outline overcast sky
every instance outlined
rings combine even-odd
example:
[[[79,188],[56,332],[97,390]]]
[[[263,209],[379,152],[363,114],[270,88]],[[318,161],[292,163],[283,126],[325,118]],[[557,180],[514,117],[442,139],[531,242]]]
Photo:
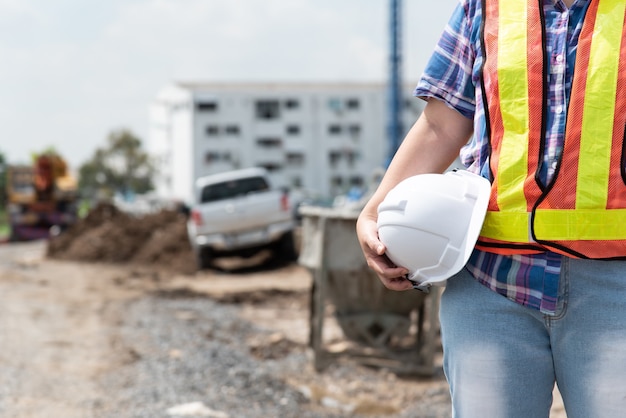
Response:
[[[27,162],[32,153],[53,146],[68,159],[74,169],[89,158],[97,147],[104,146],[110,131],[128,128],[147,143],[148,107],[160,88],[173,81],[385,81],[387,77],[389,0],[16,0],[0,0],[0,150],[6,154],[10,162]],[[457,0],[403,0],[403,79],[408,83],[416,82]]]

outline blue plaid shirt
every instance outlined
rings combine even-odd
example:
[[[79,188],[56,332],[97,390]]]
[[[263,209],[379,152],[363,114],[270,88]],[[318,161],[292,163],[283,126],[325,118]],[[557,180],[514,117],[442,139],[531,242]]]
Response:
[[[460,0],[414,92],[417,97],[438,99],[474,121],[474,134],[470,142],[461,150],[461,159],[468,169],[489,178],[489,147],[486,132],[486,122],[479,79],[482,62],[482,48],[480,36],[480,28],[482,17],[481,0]],[[549,59],[549,76],[548,113],[546,123],[546,137],[543,170],[540,174],[542,181],[548,182],[553,174],[563,146],[567,110],[579,33],[590,0],[577,0],[569,10],[561,0],[543,0],[545,18],[547,51]],[[506,256],[475,250],[466,267],[480,283],[514,301],[547,314],[555,314],[562,256],[551,252],[531,255]]]

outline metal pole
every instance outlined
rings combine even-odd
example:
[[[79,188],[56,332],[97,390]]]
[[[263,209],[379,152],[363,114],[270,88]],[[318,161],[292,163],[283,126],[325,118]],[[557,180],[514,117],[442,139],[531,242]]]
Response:
[[[403,129],[401,120],[402,112],[401,75],[401,11],[402,7],[401,0],[390,0],[390,43],[389,66],[388,95],[388,136],[389,146],[386,165],[390,163],[402,140]]]

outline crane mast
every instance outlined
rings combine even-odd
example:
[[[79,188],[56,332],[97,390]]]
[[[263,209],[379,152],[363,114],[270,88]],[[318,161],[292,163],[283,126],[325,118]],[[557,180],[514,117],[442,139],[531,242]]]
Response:
[[[401,51],[401,14],[402,4],[401,0],[390,0],[390,17],[389,22],[390,38],[389,61],[388,90],[388,124],[387,128],[388,144],[388,152],[386,166],[390,163],[402,140],[403,129],[402,124],[401,66],[402,62]]]

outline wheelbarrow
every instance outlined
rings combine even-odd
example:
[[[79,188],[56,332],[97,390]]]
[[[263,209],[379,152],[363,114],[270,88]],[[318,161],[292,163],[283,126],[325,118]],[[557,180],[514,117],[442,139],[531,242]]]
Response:
[[[319,372],[339,357],[347,356],[367,365],[384,367],[397,372],[428,376],[436,372],[435,356],[439,346],[439,330],[438,313],[440,292],[435,288],[429,294],[414,290],[402,292],[392,291],[384,287],[378,278],[368,267],[360,248],[355,231],[357,213],[339,208],[303,207],[300,211],[302,218],[302,246],[298,262],[311,272],[313,280],[310,295],[309,343],[314,355],[314,366]],[[341,338],[330,341],[324,328],[333,321],[341,331]]]

